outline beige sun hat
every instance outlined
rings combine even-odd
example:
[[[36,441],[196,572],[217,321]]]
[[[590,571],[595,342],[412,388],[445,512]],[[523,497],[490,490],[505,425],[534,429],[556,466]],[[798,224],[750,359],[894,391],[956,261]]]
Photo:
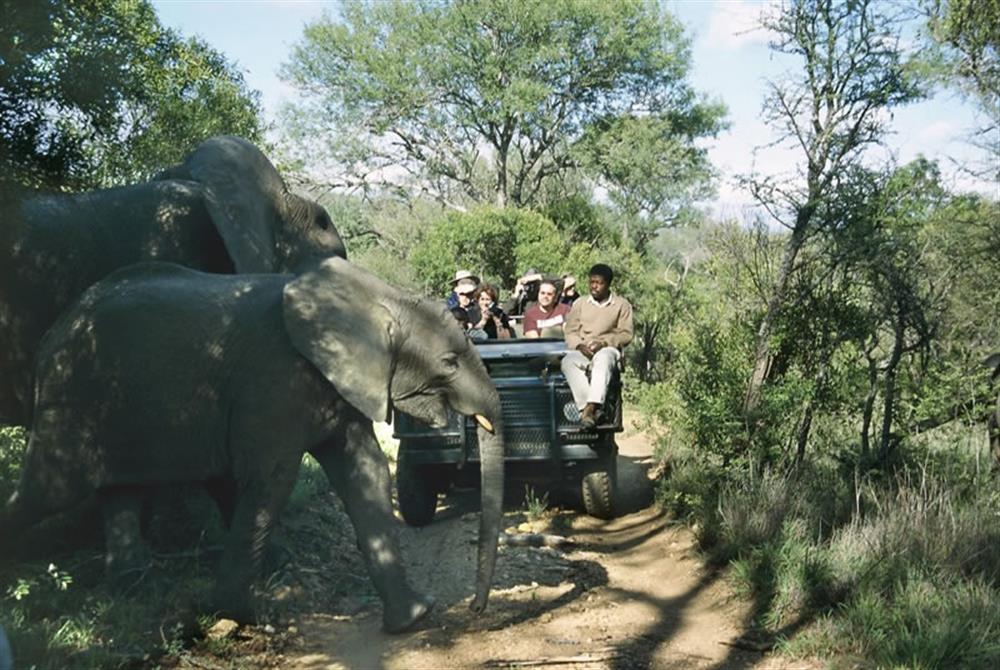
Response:
[[[474,292],[478,287],[478,285],[468,280],[460,280],[456,285],[454,289],[455,293],[460,294],[465,294]]]
[[[576,280],[574,276],[566,274],[562,278],[563,288],[564,290],[568,288],[572,287],[576,285]]]
[[[480,281],[478,277],[474,275],[468,270],[457,270],[451,282],[452,287],[456,287],[461,282],[466,281],[478,285]]]

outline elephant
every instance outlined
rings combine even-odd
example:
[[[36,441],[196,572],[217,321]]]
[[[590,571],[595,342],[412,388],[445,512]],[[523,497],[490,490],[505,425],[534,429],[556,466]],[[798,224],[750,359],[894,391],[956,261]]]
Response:
[[[179,166],[171,167],[146,183],[78,194],[45,194],[5,184],[0,187],[0,423],[29,425],[31,417],[31,372],[39,341],[59,314],[79,297],[85,289],[114,270],[145,260],[168,261],[212,273],[287,273],[314,258],[346,255],[344,244],[325,209],[317,203],[290,193],[276,169],[255,145],[239,137],[221,136],[205,140]]]
[[[148,262],[117,271],[90,288],[49,330],[39,350],[36,374],[36,409],[18,487],[0,511],[0,547],[9,547],[25,529],[96,494],[104,522],[107,568],[112,577],[135,569],[144,559],[139,520],[142,500],[155,487],[183,483],[206,483],[229,526],[218,566],[212,609],[242,621],[252,616],[250,591],[267,537],[292,489],[304,452],[318,460],[351,517],[370,576],[384,604],[384,629],[405,631],[429,609],[432,600],[415,592],[407,582],[395,535],[399,523],[392,511],[388,465],[374,435],[372,421],[386,421],[393,406],[435,427],[447,425],[448,408],[479,421],[482,497],[474,612],[485,609],[494,568],[502,513],[504,447],[500,399],[477,352],[441,304],[405,294],[339,257],[332,257],[297,275],[212,275],[168,263]]]

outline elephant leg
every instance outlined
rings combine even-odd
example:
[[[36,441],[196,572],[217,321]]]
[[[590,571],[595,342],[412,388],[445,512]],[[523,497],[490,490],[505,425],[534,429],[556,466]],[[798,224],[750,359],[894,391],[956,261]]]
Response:
[[[387,460],[380,448],[369,421],[354,421],[347,425],[342,444],[332,440],[311,451],[323,468],[329,480],[342,500],[352,523],[371,578],[384,606],[383,625],[387,632],[401,632],[409,628],[425,615],[433,605],[433,599],[415,592],[410,586],[406,576],[396,535],[399,523],[393,514],[391,500],[391,484]]]
[[[226,476],[213,478],[205,482],[205,487],[209,495],[215,502],[220,512],[224,527],[228,529],[232,524],[233,517],[235,510],[235,503],[237,492],[236,483],[232,477]]]
[[[256,619],[251,587],[259,572],[268,538],[291,492],[298,473],[299,459],[286,459],[269,472],[250,475],[237,484],[230,526],[216,572],[217,576],[213,607],[220,614],[242,622],[250,622]]]
[[[0,563],[6,562],[14,557],[21,544],[18,540],[23,537],[24,532],[43,520],[52,512],[48,509],[29,503],[20,492],[15,492],[0,510]]]
[[[106,570],[115,587],[125,589],[140,581],[148,570],[151,563],[151,553],[142,539],[141,531],[143,507],[145,496],[143,492],[133,487],[111,487],[100,490],[100,505],[103,518],[106,549]]]

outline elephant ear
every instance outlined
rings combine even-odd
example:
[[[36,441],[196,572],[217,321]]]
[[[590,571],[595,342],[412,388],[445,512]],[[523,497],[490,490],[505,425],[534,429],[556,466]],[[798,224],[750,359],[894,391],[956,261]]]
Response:
[[[379,279],[342,259],[336,257],[325,260],[315,269],[307,272],[285,286],[283,300],[284,324],[293,346],[313,364],[337,389],[344,398],[373,421],[387,421],[390,407],[389,398],[394,355],[392,344],[395,320],[381,300],[394,290]]]
[[[277,261],[275,235],[283,224],[285,184],[272,164],[256,146],[247,140],[233,136],[212,137],[202,143],[187,157],[184,164],[162,174],[187,174],[191,180],[199,182],[205,188],[207,209],[222,239],[238,273],[259,273],[280,271]]]

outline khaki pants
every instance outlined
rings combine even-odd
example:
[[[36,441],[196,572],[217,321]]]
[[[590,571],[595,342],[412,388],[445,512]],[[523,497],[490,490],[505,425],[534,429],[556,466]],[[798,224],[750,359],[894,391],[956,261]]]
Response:
[[[575,350],[566,354],[561,363],[561,368],[572,391],[577,407],[582,410],[586,404],[590,402],[603,405],[613,369],[622,355],[618,349],[611,347],[605,347],[596,353],[592,359],[588,359],[584,354]],[[588,380],[588,370],[590,374]]]

